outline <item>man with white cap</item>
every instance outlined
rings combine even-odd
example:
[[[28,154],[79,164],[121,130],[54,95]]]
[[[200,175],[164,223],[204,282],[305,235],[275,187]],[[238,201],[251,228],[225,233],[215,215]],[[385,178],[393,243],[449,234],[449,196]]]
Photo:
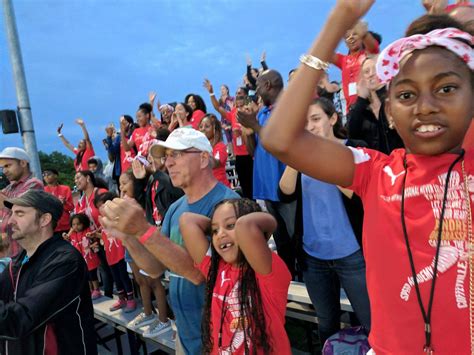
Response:
[[[115,200],[108,203],[101,210],[102,217],[101,222],[104,227],[122,233],[124,243],[135,262],[147,272],[156,276],[157,272],[157,263],[162,264],[171,271],[169,292],[172,307],[175,315],[178,332],[176,349],[177,354],[201,354],[201,319],[205,287],[203,283],[196,285],[205,280],[195,267],[183,245],[183,241],[179,226],[179,217],[186,212],[198,213],[209,217],[215,205],[224,199],[231,198],[239,198],[237,194],[216,180],[212,172],[212,148],[206,136],[200,132],[189,128],[180,128],[173,131],[165,142],[159,142],[158,146],[154,146],[151,153],[155,155],[160,154],[174,186],[182,189],[186,194],[170,206],[164,217],[161,231],[147,223],[143,216],[143,211],[134,203],[127,200]]]
[[[4,206],[4,199],[17,197],[25,192],[32,189],[38,189],[43,190],[43,183],[38,179],[33,177],[29,167],[30,158],[24,149],[13,147],[6,147],[0,154],[0,165],[3,169],[3,172],[10,182],[7,187],[0,191],[0,231],[2,240],[7,239],[10,245],[9,256],[14,256],[18,253],[20,249],[17,243],[12,240],[12,231],[8,224],[12,211]]]

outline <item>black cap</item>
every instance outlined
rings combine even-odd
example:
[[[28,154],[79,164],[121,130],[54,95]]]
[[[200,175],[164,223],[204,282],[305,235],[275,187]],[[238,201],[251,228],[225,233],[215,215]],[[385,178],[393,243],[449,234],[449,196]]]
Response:
[[[54,196],[42,190],[29,190],[20,196],[16,198],[6,199],[4,202],[4,206],[10,209],[15,205],[19,206],[28,207],[32,207],[44,213],[51,213],[53,220],[57,221],[61,218],[63,211],[63,206],[60,200]]]

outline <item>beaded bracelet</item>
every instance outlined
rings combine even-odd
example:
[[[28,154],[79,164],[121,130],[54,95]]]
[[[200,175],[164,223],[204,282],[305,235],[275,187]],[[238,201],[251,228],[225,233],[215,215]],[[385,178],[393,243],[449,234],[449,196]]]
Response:
[[[316,70],[321,70],[326,71],[329,67],[329,63],[325,62],[318,58],[314,56],[308,54],[304,54],[300,56],[300,62]]]

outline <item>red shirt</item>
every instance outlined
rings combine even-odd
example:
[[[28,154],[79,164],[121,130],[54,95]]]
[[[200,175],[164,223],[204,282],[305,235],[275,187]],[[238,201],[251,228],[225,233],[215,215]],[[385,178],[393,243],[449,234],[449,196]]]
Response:
[[[221,163],[218,167],[213,168],[213,173],[216,179],[228,187],[230,187],[230,184],[227,178],[226,169],[226,164],[228,156],[226,147],[223,142],[218,142],[213,148],[213,157]]]
[[[474,147],[474,119],[471,123],[470,127],[465,136],[464,141],[463,148],[467,150],[468,149],[473,149]]]
[[[39,180],[30,175],[16,182],[12,182],[1,191],[7,198],[11,198],[18,197],[27,191],[31,189],[35,189],[42,190],[44,189],[43,183]],[[10,249],[7,256],[12,257],[17,255],[21,249],[17,242],[12,239],[12,226],[8,223],[12,213],[11,209],[4,207],[0,209],[0,238],[6,238],[10,245]]]
[[[160,226],[163,218],[163,217],[160,213],[157,206],[155,201],[157,190],[159,186],[159,182],[157,178],[155,181],[154,179],[151,188],[151,201],[153,210],[152,214],[153,220],[154,220],[156,225]]]
[[[121,142],[120,146],[120,150],[121,168],[121,173],[125,172],[130,169],[133,159],[136,155],[134,149],[129,150],[131,151],[125,151]]]
[[[139,154],[145,157],[148,155],[148,150],[156,138],[156,132],[151,124],[146,126],[137,128],[133,132],[130,141],[133,142]],[[125,172],[126,170],[121,169]]]
[[[425,343],[423,318],[418,303],[401,223],[401,194],[404,175],[407,174],[406,179],[405,219],[423,304],[427,307],[432,279],[432,267],[434,261],[445,180],[448,168],[458,155],[444,154],[436,156],[407,155],[408,173],[405,172],[403,161],[405,149],[395,149],[389,157],[379,152],[367,149],[353,149],[356,165],[353,184],[350,188],[362,198],[364,205],[364,232],[363,242],[366,265],[367,285],[370,299],[372,323],[369,341],[376,354],[421,354]],[[444,220],[442,241],[431,320],[432,344],[436,354],[470,354],[469,313],[469,267],[467,237],[467,205],[461,163],[457,163],[452,171]],[[465,170],[471,182],[469,187],[471,210],[474,211],[474,150],[465,152]]]
[[[64,207],[63,213],[56,227],[55,231],[68,231],[70,227],[69,221],[70,215],[74,208],[74,204],[73,203],[71,190],[69,186],[63,185],[59,185],[53,186],[49,185],[44,187],[45,191],[55,196],[63,202],[63,209]]]
[[[206,114],[201,110],[195,110],[192,115],[192,117],[190,121],[194,129],[199,130],[199,126],[202,119]]]
[[[240,315],[238,300],[239,296],[239,270],[221,260],[218,269],[218,273],[213,293],[211,308],[211,329],[214,347],[211,354],[244,354],[243,331],[237,329],[233,326]],[[276,253],[272,253],[272,272],[267,275],[256,274],[257,282],[259,287],[265,319],[267,337],[271,347],[271,354],[291,354],[290,343],[284,327],[288,290],[291,279],[291,275],[283,261]],[[207,276],[211,261],[209,255],[198,266],[202,273]],[[219,339],[219,332],[222,328],[222,346],[218,349]],[[257,354],[263,354],[263,349],[257,349]],[[250,344],[250,351],[252,354],[252,344]]]
[[[92,231],[89,227],[81,232],[72,232],[70,235],[70,241],[73,246],[79,251],[80,251],[84,258],[86,262],[89,271],[96,269],[100,264],[100,260],[97,254],[90,248],[91,240],[90,238],[86,237],[87,232],[88,233]]]
[[[100,224],[98,219],[99,215],[99,210],[95,207],[94,202],[95,195],[103,193],[108,191],[106,189],[102,189],[94,188],[94,190],[88,198],[85,193],[81,196],[76,205],[74,209],[74,214],[82,213],[86,214],[89,218],[91,223],[91,229],[94,230],[99,229]]]
[[[231,111],[227,113],[227,120],[229,120],[231,124],[232,130],[232,140],[234,155],[239,156],[243,156],[248,155],[247,149],[242,137],[242,133],[241,129],[242,127],[237,120],[237,108],[234,107]]]
[[[95,156],[95,153],[93,148],[91,145],[87,144],[83,155],[81,161],[80,159],[80,163],[77,163],[77,156],[79,152],[77,148],[74,148],[74,154],[76,154],[76,158],[74,161],[74,165],[76,172],[85,170],[89,170],[87,161],[94,156]]]
[[[357,99],[357,94],[356,85],[359,80],[359,76],[361,65],[367,56],[367,52],[364,50],[360,50],[356,52],[346,55],[339,53],[336,54],[337,58],[335,65],[341,69],[342,73],[342,84],[344,96],[346,100],[347,111],[351,105],[354,104]],[[369,52],[371,54],[375,54],[379,53],[379,47],[378,45],[373,51]]]
[[[104,242],[104,248],[106,256],[108,266],[114,265],[124,258],[125,253],[125,249],[122,244],[120,240],[108,235],[105,231],[102,231],[102,238]]]

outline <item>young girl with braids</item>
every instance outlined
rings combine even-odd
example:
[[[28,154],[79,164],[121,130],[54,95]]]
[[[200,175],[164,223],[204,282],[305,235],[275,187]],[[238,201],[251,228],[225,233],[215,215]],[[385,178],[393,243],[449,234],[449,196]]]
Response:
[[[395,149],[389,155],[369,149],[353,149],[305,132],[306,114],[318,81],[340,39],[370,8],[375,0],[339,0],[308,54],[302,56],[300,66],[260,135],[264,147],[283,162],[316,179],[348,188],[361,197],[364,207],[363,239],[367,284],[371,307],[371,330],[369,341],[375,354],[468,354],[474,351],[473,227],[474,191],[474,150],[462,150],[463,139],[474,116],[474,65],[473,36],[465,31],[460,23],[445,15],[426,15],[415,21],[408,30],[405,38],[397,40],[382,51],[376,65],[378,78],[389,87],[385,110],[403,141],[406,149]]]
[[[203,353],[208,354],[291,354],[290,345],[284,327],[288,288],[291,280],[291,276],[285,264],[279,256],[268,248],[267,239],[276,227],[276,221],[270,214],[262,212],[257,203],[248,199],[229,199],[217,204],[210,219],[201,215],[186,213],[180,218],[180,227],[186,247],[194,261],[207,278],[205,304],[203,312],[202,331]],[[211,235],[211,243],[207,236]]]

